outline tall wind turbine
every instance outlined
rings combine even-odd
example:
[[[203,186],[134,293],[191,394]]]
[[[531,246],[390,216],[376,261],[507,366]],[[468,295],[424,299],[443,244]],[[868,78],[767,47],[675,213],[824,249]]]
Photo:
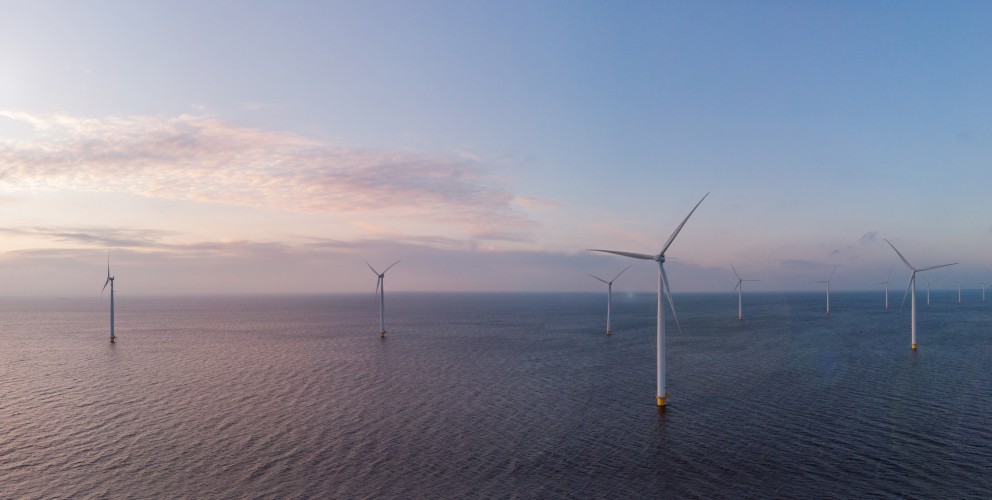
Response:
[[[384,328],[384,274],[392,267],[399,263],[400,261],[395,262],[389,266],[381,273],[377,271],[366,261],[368,266],[377,277],[376,291],[379,299],[380,325],[380,338],[384,337],[386,332]]]
[[[590,276],[608,285],[608,303],[607,314],[606,331],[606,335],[611,335],[611,315],[612,293],[612,285],[614,281],[620,277],[625,271],[632,266],[629,266],[623,270],[619,273],[611,280],[607,281],[594,275],[590,274]]]
[[[916,334],[916,283],[915,279],[917,273],[938,268],[956,265],[956,263],[945,264],[918,269],[912,266],[908,261],[894,246],[888,239],[884,240],[890,245],[907,267],[912,270],[911,278],[907,286],[907,293],[912,289],[911,306],[911,349],[915,351],[917,349]],[[903,304],[905,300],[905,294],[904,292]]]
[[[659,275],[659,280],[657,300],[657,366],[656,389],[656,401],[659,408],[664,407],[670,394],[667,390],[665,368],[665,329],[663,296],[667,294],[668,302],[678,327],[678,322],[667,277],[663,265],[665,261],[665,253],[688,220],[709,193],[706,193],[674,231],[657,255],[652,255],[609,250],[589,249],[594,251],[610,253],[632,258],[647,260],[652,260],[658,263]]]
[[[980,286],[982,291],[982,299],[983,303],[986,299],[985,294],[986,287],[985,282],[975,283]]]
[[[114,277],[110,273],[110,267],[109,256],[108,254],[107,277],[103,288],[101,291],[101,295],[109,284],[111,288],[110,297],[110,342],[115,343],[115,327],[114,322],[115,318],[114,307],[114,296],[115,292],[114,287]]]
[[[923,277],[927,284],[927,306],[929,307],[931,304],[930,297],[931,285],[931,281],[924,276],[925,277]]]
[[[959,280],[958,285],[958,302],[959,304],[962,302],[961,295],[961,288],[962,282],[963,281]]]
[[[732,291],[738,291],[738,320],[742,320],[742,282],[756,282],[761,280],[746,280],[742,278],[731,263],[732,270],[738,279],[737,283]]]
[[[826,283],[826,315],[829,316],[830,314],[830,289],[831,279],[836,269],[835,265],[827,279],[828,280],[820,280],[816,282],[822,283]]]
[[[884,285],[885,293],[885,309],[888,310],[889,306],[888,294],[889,284],[891,277],[891,269],[890,272],[886,280],[886,281],[876,283],[876,285]]]

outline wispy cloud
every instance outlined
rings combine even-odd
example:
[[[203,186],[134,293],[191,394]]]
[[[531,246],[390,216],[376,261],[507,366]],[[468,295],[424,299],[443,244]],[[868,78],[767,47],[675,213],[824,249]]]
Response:
[[[327,143],[291,133],[244,127],[208,116],[184,115],[173,117],[136,116],[85,118],[61,114],[36,114],[0,110],[0,115],[30,125],[36,133],[31,140],[0,140],[0,188],[36,190],[55,189],[129,192],[145,196],[303,212],[376,213],[454,224],[476,238],[523,241],[530,240],[537,225],[517,209],[521,205],[510,190],[487,171],[484,162],[463,153],[444,155],[363,149]]]
[[[161,246],[160,239],[170,233],[166,231],[143,229],[130,229],[99,227],[40,227],[24,227],[6,228],[0,227],[0,234],[19,236],[27,236],[48,239],[62,243],[78,244],[105,247],[140,247],[144,248]]]

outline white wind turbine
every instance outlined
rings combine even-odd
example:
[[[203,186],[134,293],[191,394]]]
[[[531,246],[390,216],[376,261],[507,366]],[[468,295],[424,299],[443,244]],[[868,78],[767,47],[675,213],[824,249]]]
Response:
[[[670,394],[667,390],[665,368],[665,329],[663,296],[667,294],[668,302],[678,327],[678,322],[666,273],[664,269],[665,253],[688,220],[709,193],[707,192],[674,231],[657,255],[652,255],[609,250],[589,249],[594,251],[610,253],[632,258],[647,260],[652,260],[658,263],[659,275],[659,280],[657,300],[657,366],[656,389],[656,401],[659,408],[664,407]]]
[[[732,291],[738,291],[738,320],[743,320],[742,313],[742,282],[756,282],[761,280],[746,280],[742,278],[731,263],[732,270],[738,279],[737,283]]]
[[[608,305],[607,312],[606,331],[606,335],[611,335],[611,315],[612,293],[612,286],[613,282],[621,276],[625,271],[632,266],[628,266],[614,277],[613,279],[608,281],[591,274],[590,276],[608,285]]]
[[[975,284],[981,286],[982,295],[982,299],[983,303],[986,299],[986,298],[985,294],[986,286],[985,282],[980,282]]]
[[[894,246],[888,239],[884,240],[890,245],[907,267],[912,270],[911,278],[907,286],[907,293],[912,289],[911,306],[911,349],[915,351],[917,349],[916,334],[916,283],[915,279],[917,273],[948,266],[955,265],[958,263],[945,264],[918,269],[912,266],[908,261]],[[905,300],[905,294],[904,292],[903,304]]]
[[[115,292],[114,287],[114,277],[110,273],[110,267],[109,256],[108,254],[107,273],[107,278],[103,288],[101,291],[101,295],[109,284],[111,288],[110,297],[110,342],[115,343],[115,329],[114,296]]]
[[[923,277],[927,284],[927,306],[929,307],[931,304],[930,298],[931,286],[931,281],[927,278],[925,276]]]
[[[888,294],[889,284],[891,277],[891,270],[886,280],[886,281],[876,283],[876,285],[884,285],[885,293],[885,309],[888,310],[889,306]]]
[[[961,288],[962,282],[960,279],[958,282],[958,302],[959,304],[962,302],[961,295]]]
[[[401,262],[398,260],[389,266],[381,273],[377,271],[366,261],[368,266],[377,277],[376,291],[379,299],[380,327],[380,337],[384,337],[386,332],[384,328],[384,274],[392,267]]]
[[[835,265],[827,279],[828,280],[820,280],[816,282],[821,283],[826,283],[826,315],[829,316],[830,314],[830,289],[831,279],[836,269]]]

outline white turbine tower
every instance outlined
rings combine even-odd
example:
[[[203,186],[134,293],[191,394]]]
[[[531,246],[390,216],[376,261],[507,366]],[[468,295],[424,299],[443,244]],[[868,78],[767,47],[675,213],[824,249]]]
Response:
[[[678,327],[678,322],[666,273],[664,269],[665,253],[688,220],[709,193],[707,192],[674,231],[657,255],[652,255],[609,250],[589,249],[594,251],[610,253],[632,258],[647,260],[653,260],[658,263],[659,275],[659,280],[657,300],[657,366],[656,389],[656,401],[659,408],[664,407],[670,394],[667,390],[665,368],[665,329],[663,296],[667,294],[668,302]]]
[[[606,335],[611,335],[611,315],[612,293],[612,286],[613,282],[621,276],[625,271],[632,266],[628,266],[614,277],[613,279],[608,281],[591,274],[590,276],[608,285],[608,305],[607,312],[606,331]]]
[[[746,280],[742,278],[731,263],[730,264],[735,275],[738,279],[737,283],[732,291],[738,291],[738,320],[743,320],[742,311],[742,282],[756,282],[761,280]]]
[[[107,273],[107,278],[103,288],[101,291],[101,295],[109,284],[111,288],[110,297],[110,342],[115,343],[115,327],[114,296],[115,292],[114,285],[114,277],[110,273],[110,267],[109,256],[108,254]]]
[[[829,316],[830,314],[830,289],[831,279],[836,269],[835,265],[827,279],[828,280],[820,280],[816,282],[821,283],[826,283],[826,315]]]
[[[976,283],[976,285],[980,285],[982,293],[982,299],[983,303],[986,299],[985,294],[986,287],[985,282],[979,282],[981,283]]]
[[[915,279],[917,273],[948,266],[955,265],[958,263],[945,264],[918,269],[912,266],[908,261],[894,246],[888,239],[884,240],[890,245],[907,267],[912,270],[911,278],[907,286],[907,293],[912,289],[911,306],[911,349],[915,351],[917,349],[916,334],[916,283]],[[905,300],[905,294],[904,292],[903,304]]]
[[[931,281],[924,276],[923,279],[926,281],[927,285],[927,306],[929,307],[931,304],[930,296],[931,288]]]
[[[962,282],[963,281],[959,280],[958,285],[958,302],[959,304],[962,302],[961,295],[961,288]]]
[[[885,308],[887,311],[889,307],[888,292],[889,288],[889,284],[891,277],[891,270],[886,280],[886,281],[876,283],[876,285],[884,285],[885,293]]]
[[[366,261],[368,266],[377,277],[376,291],[379,299],[380,338],[384,337],[386,332],[384,326],[384,274],[392,267],[399,263],[400,261],[395,262],[389,266],[381,273],[377,271]]]

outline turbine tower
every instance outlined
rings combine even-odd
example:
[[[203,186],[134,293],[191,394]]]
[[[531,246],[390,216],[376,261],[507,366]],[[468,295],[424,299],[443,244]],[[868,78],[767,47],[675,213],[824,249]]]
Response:
[[[830,289],[831,279],[836,269],[835,265],[827,279],[828,280],[821,280],[816,282],[822,283],[826,283],[826,315],[829,316],[830,314]]]
[[[609,250],[589,249],[592,251],[605,252],[632,258],[647,260],[652,260],[658,263],[659,275],[659,280],[657,300],[657,366],[656,389],[656,401],[659,408],[664,407],[671,392],[667,391],[665,368],[665,329],[663,296],[667,294],[668,302],[677,325],[680,329],[675,311],[667,276],[663,265],[665,261],[665,253],[688,220],[709,193],[706,193],[674,231],[657,255],[652,255]]]
[[[761,280],[746,280],[742,278],[731,263],[730,264],[735,275],[738,279],[737,283],[732,291],[738,291],[738,320],[743,320],[742,311],[742,282],[756,282]]]
[[[115,343],[115,329],[114,296],[115,292],[114,287],[114,277],[110,273],[110,267],[109,256],[108,254],[107,273],[107,278],[103,288],[101,291],[101,295],[109,284],[111,288],[110,297],[110,342]]]
[[[962,300],[961,299],[961,288],[962,282],[963,281],[959,280],[958,285],[958,303],[960,304]]]
[[[876,283],[876,285],[884,285],[885,293],[885,308],[887,311],[889,307],[888,292],[889,284],[891,277],[891,270],[886,280],[886,281]]]
[[[931,281],[924,276],[923,279],[926,281],[927,285],[927,306],[929,307],[931,304],[930,297],[931,285]]]
[[[400,261],[395,262],[389,266],[381,273],[377,271],[366,261],[368,266],[377,277],[376,291],[378,295],[379,301],[380,337],[384,338],[386,332],[384,326],[384,274],[392,267],[399,263]]]
[[[614,281],[620,277],[625,271],[632,266],[629,266],[623,270],[619,273],[611,280],[607,281],[594,275],[590,274],[590,276],[608,285],[608,306],[607,310],[606,333],[607,336],[611,335],[611,315],[612,293],[612,285]]]
[[[986,299],[985,293],[986,287],[985,282],[980,282],[975,284],[980,285],[982,293],[982,301],[984,302]]]
[[[889,240],[884,239],[893,249],[904,263],[912,272],[910,280],[907,286],[907,293],[912,287],[911,308],[911,348],[914,352],[917,348],[916,335],[916,274],[922,272],[938,268],[956,265],[956,263],[945,264],[918,269],[912,266],[908,261],[894,246]],[[905,294],[904,292],[903,304],[905,300]]]

